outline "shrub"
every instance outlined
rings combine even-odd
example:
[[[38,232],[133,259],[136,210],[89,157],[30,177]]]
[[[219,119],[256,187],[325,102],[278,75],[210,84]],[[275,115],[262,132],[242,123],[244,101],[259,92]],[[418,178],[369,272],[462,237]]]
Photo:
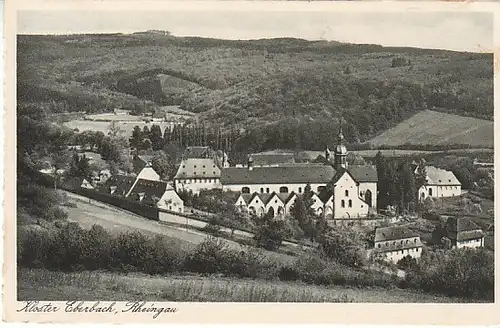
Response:
[[[320,274],[327,266],[326,262],[318,255],[312,252],[309,252],[299,257],[294,264],[294,268],[297,273],[302,281],[310,283],[314,283]]]
[[[218,235],[220,234],[220,232],[222,224],[222,219],[217,216],[210,216],[208,219],[208,224],[202,229],[205,231],[211,234]]]
[[[85,245],[82,256],[82,265],[86,270],[107,269],[111,269],[111,260],[112,262],[111,245],[113,244],[112,237],[105,229],[98,225],[93,225],[89,231],[86,232]]]
[[[230,273],[231,262],[229,261],[235,258],[231,258],[231,254],[226,242],[220,239],[210,236],[197,246],[193,252],[186,258],[185,267],[188,271],[209,274],[219,273],[226,274]]]
[[[366,262],[366,257],[365,242],[363,236],[356,231],[350,228],[338,228],[332,230],[320,240],[320,250],[329,258],[339,263],[354,267],[362,267]]]
[[[404,281],[399,286],[405,288],[409,287],[423,290],[427,292],[440,293],[447,295],[492,301],[494,296],[494,268],[493,253],[484,249],[466,249],[443,250],[431,252],[424,252],[420,260],[420,268],[414,271],[408,271]]]
[[[150,238],[138,232],[129,232],[125,233],[121,233],[112,243],[112,251],[111,255],[112,263],[111,265],[118,270],[127,272],[132,271],[142,271],[148,273],[154,270],[151,265],[150,259],[152,248],[151,246],[152,242]]]
[[[256,241],[256,245],[267,250],[275,250],[279,248],[283,240],[291,235],[291,232],[287,228],[287,226],[283,220],[275,220],[272,214],[268,213],[263,217],[254,217],[255,224],[254,239]]]
[[[66,220],[68,217],[68,213],[61,208],[57,206],[53,206],[55,207],[50,208],[45,218],[49,221],[55,221]]]
[[[83,251],[86,247],[85,242],[85,232],[77,223],[70,223],[65,225],[61,228],[48,239],[48,243],[46,267],[50,269],[57,269],[63,271],[71,271],[83,269]]]
[[[417,260],[412,257],[409,255],[407,255],[397,262],[397,267],[403,270],[413,270],[417,269],[418,265]]]
[[[283,281],[295,281],[300,279],[300,275],[295,266],[293,266],[285,265],[280,268],[278,274],[279,279]]]
[[[48,253],[48,242],[50,237],[48,232],[46,230],[36,229],[37,230],[29,229],[18,229],[17,248],[17,262],[19,266],[31,268],[43,268],[46,262]]]
[[[229,254],[233,257],[229,271],[231,275],[247,278],[254,278],[271,279],[277,277],[278,267],[277,263],[266,258],[262,251],[253,247],[245,247],[241,252],[234,251]]]

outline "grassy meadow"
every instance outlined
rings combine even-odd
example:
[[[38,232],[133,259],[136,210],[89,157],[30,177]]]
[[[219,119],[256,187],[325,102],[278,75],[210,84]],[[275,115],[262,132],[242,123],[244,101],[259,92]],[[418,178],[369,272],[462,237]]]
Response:
[[[459,299],[432,295],[398,289],[366,288],[358,288],[337,286],[331,287],[315,286],[298,283],[291,283],[232,278],[192,276],[153,276],[142,274],[122,274],[102,272],[88,272],[72,273],[54,272],[42,269],[28,269],[20,268],[18,272],[18,300],[50,300],[54,301],[71,299],[86,300],[102,300],[127,301],[131,299],[139,299],[147,301],[213,302],[329,302],[396,303],[400,302],[421,303],[431,302],[452,303],[464,302]]]
[[[418,113],[394,127],[387,130],[369,141],[372,144],[376,147],[381,145],[394,146],[405,144],[422,145],[430,144],[435,145],[458,144],[467,144],[473,147],[488,147],[492,148],[494,145],[494,123],[493,121],[461,116],[428,110]]]

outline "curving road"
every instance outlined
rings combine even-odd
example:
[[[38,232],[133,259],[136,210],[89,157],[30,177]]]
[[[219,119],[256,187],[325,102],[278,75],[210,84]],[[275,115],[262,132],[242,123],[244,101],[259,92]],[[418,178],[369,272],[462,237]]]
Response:
[[[122,209],[94,200],[90,200],[86,197],[69,192],[63,191],[69,198],[77,204],[77,208],[69,207],[65,208],[68,212],[68,220],[79,223],[84,228],[89,228],[96,223],[112,233],[117,233],[131,231],[139,231],[149,235],[159,234],[186,243],[186,247],[201,243],[208,235],[199,231],[189,230],[182,228],[170,226],[155,221],[149,220],[143,217]],[[262,251],[270,258],[289,263],[294,261],[296,258],[289,255],[266,251]],[[243,246],[230,240],[225,240],[229,246],[241,250]]]

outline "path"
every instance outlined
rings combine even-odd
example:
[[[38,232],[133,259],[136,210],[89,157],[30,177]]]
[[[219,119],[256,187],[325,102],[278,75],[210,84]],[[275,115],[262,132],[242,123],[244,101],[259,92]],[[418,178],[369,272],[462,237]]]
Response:
[[[110,231],[116,233],[131,231],[140,231],[147,234],[159,234],[196,245],[202,242],[209,235],[199,231],[192,231],[181,228],[166,225],[153,220],[149,220],[138,215],[92,199],[89,204],[89,198],[65,191],[69,198],[77,201],[77,208],[66,208],[69,216],[67,220],[79,223],[83,228],[90,228],[92,225],[97,224]],[[280,261],[289,263],[294,261],[295,257],[289,255],[266,251],[262,251],[266,256]],[[241,250],[243,246],[230,240],[225,240],[229,247]]]

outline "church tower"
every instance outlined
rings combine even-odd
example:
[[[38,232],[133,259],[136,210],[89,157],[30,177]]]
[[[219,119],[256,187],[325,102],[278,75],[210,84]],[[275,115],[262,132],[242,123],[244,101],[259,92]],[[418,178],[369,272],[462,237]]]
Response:
[[[343,144],[344,138],[342,130],[342,124],[340,121],[340,126],[338,136],[338,142],[334,152],[334,166],[337,171],[341,168],[347,169],[348,164],[347,161],[347,149]]]

